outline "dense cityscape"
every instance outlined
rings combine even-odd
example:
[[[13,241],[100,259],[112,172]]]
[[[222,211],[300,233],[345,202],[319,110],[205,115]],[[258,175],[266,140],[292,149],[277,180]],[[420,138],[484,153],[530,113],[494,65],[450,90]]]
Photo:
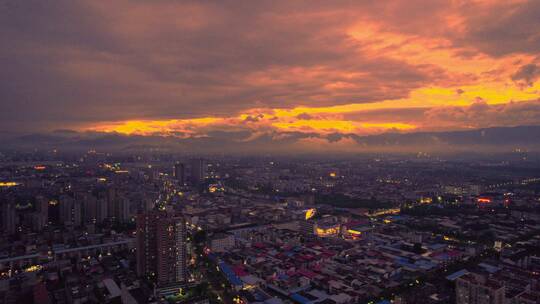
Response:
[[[525,153],[479,160],[447,159],[421,154],[410,156],[355,156],[338,158],[181,156],[164,154],[125,155],[95,151],[77,154],[53,151],[22,153],[6,152],[0,156],[0,192],[2,232],[0,247],[0,303],[358,303],[494,303],[527,304],[540,302],[540,162]]]

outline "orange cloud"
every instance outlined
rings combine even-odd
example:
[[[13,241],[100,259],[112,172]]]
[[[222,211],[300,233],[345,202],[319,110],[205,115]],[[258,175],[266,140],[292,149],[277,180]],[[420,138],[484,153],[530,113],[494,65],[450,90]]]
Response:
[[[206,126],[214,124],[223,120],[217,118],[207,117],[205,118],[188,119],[180,120],[175,119],[169,120],[130,120],[121,122],[107,123],[87,128],[88,131],[105,132],[114,132],[129,135],[162,135],[164,136],[181,134],[181,136],[194,135],[197,129]]]
[[[540,2],[520,0],[430,1],[347,1],[307,3],[276,0],[271,4],[252,2],[242,5],[190,1],[180,2],[161,1],[141,2],[113,0],[108,2],[85,1],[62,1],[56,5],[43,5],[36,9],[22,2],[7,16],[3,32],[11,47],[0,49],[0,63],[10,79],[2,81],[0,123],[5,130],[50,130],[58,127],[133,135],[159,135],[186,138],[201,138],[223,130],[249,134],[238,140],[256,140],[267,135],[272,138],[285,137],[290,133],[329,135],[334,133],[355,135],[434,130],[456,130],[471,127],[536,123],[534,102],[540,96],[538,35]]]

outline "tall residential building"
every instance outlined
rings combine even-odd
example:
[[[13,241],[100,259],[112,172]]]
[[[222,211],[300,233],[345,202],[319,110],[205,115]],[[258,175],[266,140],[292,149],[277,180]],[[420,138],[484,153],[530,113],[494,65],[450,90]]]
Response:
[[[137,272],[139,276],[146,276],[155,281],[160,287],[172,285],[186,282],[187,278],[186,261],[186,224],[184,218],[173,216],[162,211],[151,211],[137,216]]]
[[[12,201],[5,201],[3,202],[2,203],[2,223],[3,233],[7,235],[10,235],[15,233],[16,229],[16,214],[15,203]]]
[[[185,165],[182,163],[178,163],[174,165],[174,170],[173,174],[178,183],[182,185],[185,183]]]
[[[44,227],[48,225],[48,221],[49,211],[48,213],[49,202],[46,198],[42,196],[39,196],[36,198],[35,213],[33,224],[35,230],[37,231],[41,231]]]
[[[115,217],[118,222],[122,223],[126,223],[130,221],[131,220],[130,209],[130,201],[128,198],[124,197],[120,197],[117,199],[116,210],[116,215]]]
[[[73,225],[77,227],[81,226],[83,223],[83,205],[81,201],[77,200],[75,200],[73,204],[73,210],[72,208],[73,218]]]
[[[67,195],[60,196],[59,207],[60,205],[60,222],[65,225],[81,226],[83,217],[82,216],[83,207],[81,201],[73,198]]]
[[[59,200],[59,208],[60,210],[59,215],[60,223],[64,224],[72,224],[73,222],[73,209],[74,201],[71,197],[66,195],[62,195]]]
[[[112,220],[117,220],[114,218],[116,215],[117,193],[116,189],[112,187],[107,189],[106,195],[107,199],[107,213],[108,217],[114,219]]]
[[[204,159],[198,158],[200,159],[195,159],[191,160],[191,179],[192,183],[197,184],[203,182],[206,176],[207,171],[207,167],[206,163]]]
[[[499,282],[479,274],[470,273],[461,277],[456,280],[456,304],[505,304],[505,287]]]
[[[83,217],[83,222],[86,223],[95,223],[96,221],[97,204],[97,200],[95,196],[94,196],[90,193],[82,193],[84,194],[79,194],[78,199],[82,200],[83,213],[82,211]]]
[[[108,215],[108,201],[104,198],[99,198],[96,203],[97,204],[96,209],[96,222],[97,224],[101,224],[107,219]]]
[[[154,211],[150,212],[147,212],[137,215],[136,225],[137,225],[137,276],[146,276],[151,278],[155,278],[157,270],[157,253],[156,230],[158,224],[166,214],[159,211]]]

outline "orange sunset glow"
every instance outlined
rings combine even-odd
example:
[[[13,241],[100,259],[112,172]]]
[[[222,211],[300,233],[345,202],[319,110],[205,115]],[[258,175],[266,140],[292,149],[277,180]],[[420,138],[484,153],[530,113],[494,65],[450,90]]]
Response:
[[[248,142],[263,136],[278,138],[298,136],[297,145],[315,141],[330,144],[329,135],[364,136],[392,133],[443,132],[499,127],[540,125],[540,39],[538,34],[540,6],[536,1],[517,0],[433,1],[315,1],[303,2],[275,1],[243,4],[190,1],[139,1],[115,0],[106,2],[84,1],[62,5],[37,5],[49,18],[40,18],[35,9],[20,17],[15,7],[4,16],[12,26],[2,30],[11,40],[11,47],[2,50],[3,58],[14,57],[21,59],[2,63],[15,83],[3,91],[2,129],[21,133],[71,130],[75,132],[166,137],[181,139],[228,137],[226,132],[242,135],[234,142]],[[345,146],[359,146],[352,141]]]

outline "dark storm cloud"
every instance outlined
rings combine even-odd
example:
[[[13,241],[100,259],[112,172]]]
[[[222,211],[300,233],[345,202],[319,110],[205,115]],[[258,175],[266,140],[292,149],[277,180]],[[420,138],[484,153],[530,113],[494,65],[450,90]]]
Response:
[[[106,28],[99,27],[103,20],[82,2],[70,1],[6,1],[1,4],[0,13],[0,34],[2,38],[3,46],[0,50],[0,101],[2,108],[0,119],[8,126],[18,129],[31,128],[34,123],[54,124],[60,122],[72,123],[82,117],[77,113],[89,110],[84,101],[100,93],[89,85],[72,78],[59,68],[62,63],[70,60],[76,50],[97,54],[108,49],[116,49],[114,40],[107,36]]]
[[[0,17],[2,41],[7,42],[0,52],[0,100],[3,109],[0,113],[3,128],[21,130],[70,127],[92,122],[135,118],[144,119],[231,115],[238,111],[254,107],[324,106],[404,97],[413,89],[444,75],[444,71],[428,66],[414,66],[394,59],[362,57],[362,45],[350,39],[344,32],[359,14],[349,12],[350,4],[339,8],[320,1],[309,5],[275,1],[239,4],[235,2],[111,1],[104,3],[92,1],[8,1],[3,4]],[[345,88],[328,87],[334,83],[345,83]]]
[[[516,73],[512,75],[512,80],[516,81],[517,82],[522,82],[527,86],[532,86],[535,80],[540,77],[540,68],[535,64],[528,64],[520,67]]]
[[[512,102],[506,104],[490,105],[484,101],[480,101],[468,107],[444,107],[431,109],[425,112],[425,116],[427,120],[436,121],[442,125],[447,124],[454,125],[458,124],[465,128],[483,128],[499,126],[540,125],[540,99],[538,100],[525,101],[516,103]]]
[[[286,140],[327,140],[342,143],[352,138],[334,135],[330,137],[285,134],[271,129],[271,118],[257,115],[253,109],[265,109],[268,114],[273,108],[318,107],[408,98],[414,90],[433,86],[452,87],[482,84],[482,73],[452,71],[439,59],[474,58],[479,55],[496,58],[519,52],[537,57],[540,7],[537,1],[515,4],[511,1],[325,1],[134,1],[123,0],[103,1],[12,1],[0,3],[0,33],[3,46],[0,50],[0,131],[7,132],[79,128],[117,121],[195,118],[200,117],[236,117],[240,112],[252,114],[231,125],[193,126],[188,130],[200,137],[189,139],[195,142],[204,142],[213,139],[222,142],[222,133],[212,133],[217,128],[232,134],[235,140],[271,140],[282,143]],[[357,122],[418,122],[428,114],[438,117],[446,113],[429,108],[404,109],[398,104],[395,108],[327,115]],[[519,70],[504,71],[505,67],[493,67],[495,75],[505,71],[505,81],[513,74],[513,80],[531,85],[538,77],[538,66],[523,61]],[[483,100],[473,107],[452,109],[446,120],[449,128],[468,123],[462,120],[463,115],[474,121]],[[535,122],[536,108],[521,111],[512,105],[512,120]],[[295,115],[295,119],[315,121],[325,116],[307,112]],[[482,119],[484,125],[496,124],[497,112],[489,107],[490,116]],[[467,95],[463,89],[455,89],[456,95]],[[176,136],[186,136],[183,130],[177,130]]]
[[[540,51],[540,37],[539,33],[540,25],[540,1],[523,1],[513,4],[517,1],[506,1],[501,5],[497,5],[484,11],[477,12],[473,12],[467,23],[467,32],[464,38],[466,43],[475,46],[480,50],[488,54],[496,56],[502,56],[514,53],[521,53],[538,54]],[[472,5],[465,5],[469,7]]]

